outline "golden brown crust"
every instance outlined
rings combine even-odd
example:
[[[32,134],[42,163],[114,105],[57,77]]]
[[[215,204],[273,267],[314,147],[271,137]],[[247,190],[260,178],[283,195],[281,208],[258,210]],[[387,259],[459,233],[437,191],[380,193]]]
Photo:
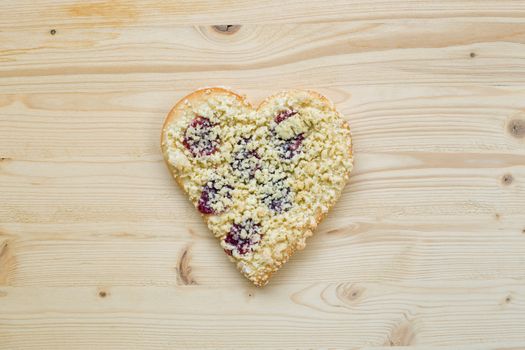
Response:
[[[168,160],[168,143],[166,139],[167,131],[170,124],[183,115],[186,104],[196,105],[201,102],[205,101],[214,95],[220,95],[224,94],[233,96],[240,102],[246,106],[253,109],[250,104],[245,101],[245,98],[227,89],[218,87],[212,87],[194,91],[180,100],[171,110],[166,118],[162,128],[161,139],[161,147],[165,161],[173,176],[184,192],[188,194],[177,175],[177,171]],[[275,260],[271,263],[256,271],[256,273],[249,276],[237,266],[241,272],[257,286],[264,286],[268,281],[272,274],[280,268],[293,255],[295,251],[304,248],[304,240],[298,240],[290,244],[282,253],[281,258]],[[322,95],[314,91],[294,90],[287,90],[271,96],[262,101],[255,111],[260,111],[264,106],[280,96],[291,96],[307,92],[311,97],[320,101],[324,104],[343,119],[343,127],[350,130],[348,125],[339,112],[337,112],[332,102]],[[304,238],[311,236],[318,225],[326,215],[327,211],[322,211],[318,208],[314,216],[315,224],[305,225],[301,230]],[[336,195],[334,200],[327,204],[328,210],[332,208],[342,193],[342,187]],[[350,142],[350,146],[348,150],[348,157],[352,160],[352,147]],[[201,214],[207,223],[209,216]],[[350,169],[345,174],[346,179],[349,175]]]

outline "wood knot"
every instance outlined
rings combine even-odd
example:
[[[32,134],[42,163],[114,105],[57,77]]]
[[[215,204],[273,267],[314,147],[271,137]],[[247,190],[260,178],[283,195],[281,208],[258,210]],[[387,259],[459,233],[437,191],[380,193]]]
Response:
[[[525,120],[517,119],[512,119],[508,124],[507,129],[510,134],[514,137],[517,138],[521,138],[525,137]]]
[[[240,28],[242,26],[238,25],[215,25],[211,27],[216,31],[223,34],[233,34],[237,32]]]
[[[502,177],[501,181],[503,185],[508,185],[512,184],[513,180],[514,180],[512,175],[510,174],[506,174]]]
[[[505,303],[507,304],[511,303],[512,299],[512,298],[509,294],[505,299]]]
[[[8,285],[12,277],[12,274],[15,268],[16,264],[16,258],[13,252],[12,245],[10,241],[6,240],[6,241],[0,243],[0,285]]]
[[[344,283],[337,286],[336,291],[337,296],[342,300],[349,303],[353,304],[358,302],[362,297],[366,289],[355,284]]]
[[[9,246],[7,241],[5,241],[3,245],[0,248],[0,259],[4,254],[7,255],[8,246]]]
[[[55,29],[51,29],[50,32],[51,35],[55,35],[56,34],[56,30]]]
[[[190,252],[190,247],[186,247],[183,251],[179,259],[178,265],[177,265],[176,269],[180,282],[184,285],[194,285],[198,283],[193,279],[192,273],[192,269],[190,265],[190,259],[191,261]]]
[[[110,294],[106,287],[102,286],[101,286],[97,288],[97,296],[101,298],[105,298],[109,296]]]
[[[473,52],[471,52],[470,55],[471,58],[475,58],[476,56],[477,55]]]
[[[394,327],[394,328],[387,337],[387,340],[384,345],[389,346],[407,346],[411,345],[414,341],[415,335],[413,331],[412,326],[408,320],[401,323]]]

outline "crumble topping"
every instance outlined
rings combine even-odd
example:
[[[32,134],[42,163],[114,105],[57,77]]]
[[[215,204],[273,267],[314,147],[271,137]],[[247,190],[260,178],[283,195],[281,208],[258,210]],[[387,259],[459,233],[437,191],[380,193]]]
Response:
[[[214,92],[194,103],[186,99],[179,111],[181,115],[165,127],[163,137],[163,148],[168,162],[173,166],[174,174],[198,210],[205,215],[208,227],[220,241],[223,248],[246,276],[257,283],[284,263],[293,249],[302,249],[321,217],[336,201],[348,179],[352,166],[350,129],[346,123],[328,102],[306,91],[285,92],[269,98],[255,111],[243,100],[226,91]]]

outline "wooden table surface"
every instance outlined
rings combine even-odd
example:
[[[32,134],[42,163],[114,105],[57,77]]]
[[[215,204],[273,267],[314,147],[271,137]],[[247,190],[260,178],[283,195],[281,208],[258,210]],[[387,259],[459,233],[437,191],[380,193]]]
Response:
[[[479,1],[467,0],[268,1],[146,0],[55,1],[3,0],[0,4],[0,349],[111,349],[352,348],[409,345],[419,349],[438,345],[454,349],[525,349],[525,2],[508,0]],[[165,168],[159,148],[159,133],[165,115],[177,100],[195,88],[225,84],[256,102],[284,88],[311,88],[329,96],[352,125],[355,144],[355,169],[343,196],[304,251],[297,254],[264,289],[257,289],[239,275]]]

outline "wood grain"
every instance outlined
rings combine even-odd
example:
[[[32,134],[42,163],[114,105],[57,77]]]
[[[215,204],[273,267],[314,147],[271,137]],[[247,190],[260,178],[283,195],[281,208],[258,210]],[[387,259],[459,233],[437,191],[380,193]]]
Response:
[[[91,2],[10,0],[0,3],[0,349],[13,349],[336,348],[386,349],[391,347],[469,349],[525,349],[525,3],[521,1],[369,1],[365,2],[273,1],[160,1],[104,0]],[[180,97],[201,86],[226,85],[256,101],[283,88],[312,88],[330,97],[352,125],[357,166],[341,199],[303,252],[298,253],[264,289],[255,289],[238,274],[166,171],[158,145],[160,128],[167,112]],[[238,24],[231,33],[212,26]]]
[[[525,6],[521,0],[508,0],[490,1],[468,0],[457,1],[451,0],[436,1],[428,0],[409,1],[389,0],[352,1],[340,0],[333,0],[328,4],[320,0],[288,1],[269,0],[264,2],[249,0],[181,0],[173,1],[151,0],[138,1],[128,0],[99,0],[91,1],[57,0],[43,0],[36,3],[30,0],[4,0],[0,20],[4,23],[17,28],[62,24],[67,27],[88,26],[104,26],[109,27],[148,24],[149,25],[185,25],[206,24],[211,25],[238,24],[309,23],[353,21],[402,21],[416,19],[445,19],[452,20],[472,17],[478,19],[484,18],[521,21],[525,15]]]

